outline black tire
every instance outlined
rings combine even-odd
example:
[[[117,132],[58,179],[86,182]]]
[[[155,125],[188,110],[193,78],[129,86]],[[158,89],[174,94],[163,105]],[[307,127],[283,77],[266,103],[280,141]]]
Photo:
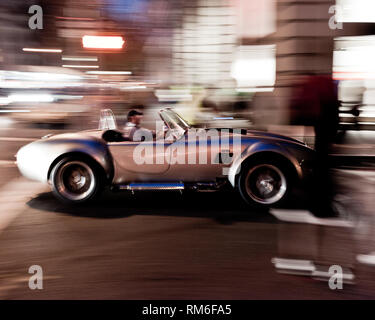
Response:
[[[258,159],[255,161],[251,161],[245,164],[244,165],[238,177],[237,183],[238,189],[244,201],[253,207],[263,209],[267,209],[271,207],[277,206],[284,202],[289,196],[291,192],[293,181],[291,171],[285,163],[280,163],[277,161],[269,159]]]
[[[75,156],[67,156],[59,161],[53,168],[51,172],[51,180],[53,193],[57,198],[65,203],[76,204],[86,203],[91,201],[98,197],[104,185],[103,170],[94,161],[87,157]]]

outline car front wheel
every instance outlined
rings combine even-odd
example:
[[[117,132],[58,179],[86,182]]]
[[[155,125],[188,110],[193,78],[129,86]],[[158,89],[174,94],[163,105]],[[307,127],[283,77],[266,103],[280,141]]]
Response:
[[[55,195],[61,200],[68,203],[80,203],[87,202],[94,199],[100,192],[102,184],[98,168],[94,162],[87,159],[82,159],[78,157],[66,157],[57,163],[52,170],[51,174],[52,190]]]
[[[246,166],[239,176],[238,187],[241,195],[248,204],[258,207],[266,208],[280,203],[288,196],[291,186],[289,176],[286,169],[272,161],[265,161],[263,162],[259,162]]]

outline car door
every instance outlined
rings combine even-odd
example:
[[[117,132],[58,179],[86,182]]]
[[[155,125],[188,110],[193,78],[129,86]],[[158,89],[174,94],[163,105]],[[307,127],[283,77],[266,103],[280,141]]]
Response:
[[[169,170],[169,151],[168,147],[171,143],[167,143],[163,140],[154,140],[140,142],[136,141],[110,142],[108,145],[109,149],[113,158],[115,174],[114,177],[114,183],[120,183],[132,181],[162,181],[164,174]]]
[[[169,146],[170,167],[166,176],[172,180],[189,182],[198,181],[214,181],[217,177],[221,177],[223,173],[223,164],[219,161],[220,145],[220,136],[199,136],[192,130],[188,132],[180,139],[179,139]]]

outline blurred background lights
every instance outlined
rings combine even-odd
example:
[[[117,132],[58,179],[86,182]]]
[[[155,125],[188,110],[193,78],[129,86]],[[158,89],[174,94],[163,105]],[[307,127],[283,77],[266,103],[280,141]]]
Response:
[[[64,56],[60,59],[67,61],[98,61],[98,58],[96,57],[85,57],[81,56],[83,57],[75,56],[77,57],[71,56]]]
[[[336,0],[337,8],[336,6],[337,21],[342,22],[375,22],[375,0]]]
[[[102,75],[130,75],[133,74],[129,71],[86,71],[87,74]]]
[[[9,101],[12,102],[50,102],[54,101],[54,99],[52,95],[48,94],[37,94],[31,93],[29,94],[11,94],[8,98]]]
[[[236,52],[235,59],[232,65],[231,74],[233,78],[237,81],[237,87],[243,87],[272,86],[275,84],[276,74],[276,59],[275,55],[276,49],[276,45],[261,45],[259,46],[240,46]]]
[[[125,42],[121,36],[94,36],[85,35],[82,39],[83,48],[109,49],[120,49],[124,46],[123,45]]]
[[[22,50],[26,52],[32,52],[49,53],[60,53],[63,51],[60,49],[51,49],[35,48],[23,48]]]
[[[62,65],[62,67],[67,68],[81,68],[85,69],[83,68],[94,69],[99,68],[99,66],[97,65]]]

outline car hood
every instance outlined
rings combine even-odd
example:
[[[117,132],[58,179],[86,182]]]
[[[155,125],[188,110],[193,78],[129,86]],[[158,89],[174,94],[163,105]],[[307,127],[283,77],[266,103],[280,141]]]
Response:
[[[223,128],[216,128],[214,129],[226,132],[231,135],[232,134],[240,134],[247,137],[251,138],[268,139],[272,139],[286,141],[291,143],[298,144],[303,146],[307,145],[303,142],[299,140],[290,137],[275,133],[256,130],[245,129]],[[210,130],[208,127],[206,130]]]
[[[290,142],[306,146],[307,145],[303,142],[299,140],[289,137],[279,134],[268,132],[253,130],[247,130],[246,134],[247,136],[263,138],[268,138],[287,141]]]

